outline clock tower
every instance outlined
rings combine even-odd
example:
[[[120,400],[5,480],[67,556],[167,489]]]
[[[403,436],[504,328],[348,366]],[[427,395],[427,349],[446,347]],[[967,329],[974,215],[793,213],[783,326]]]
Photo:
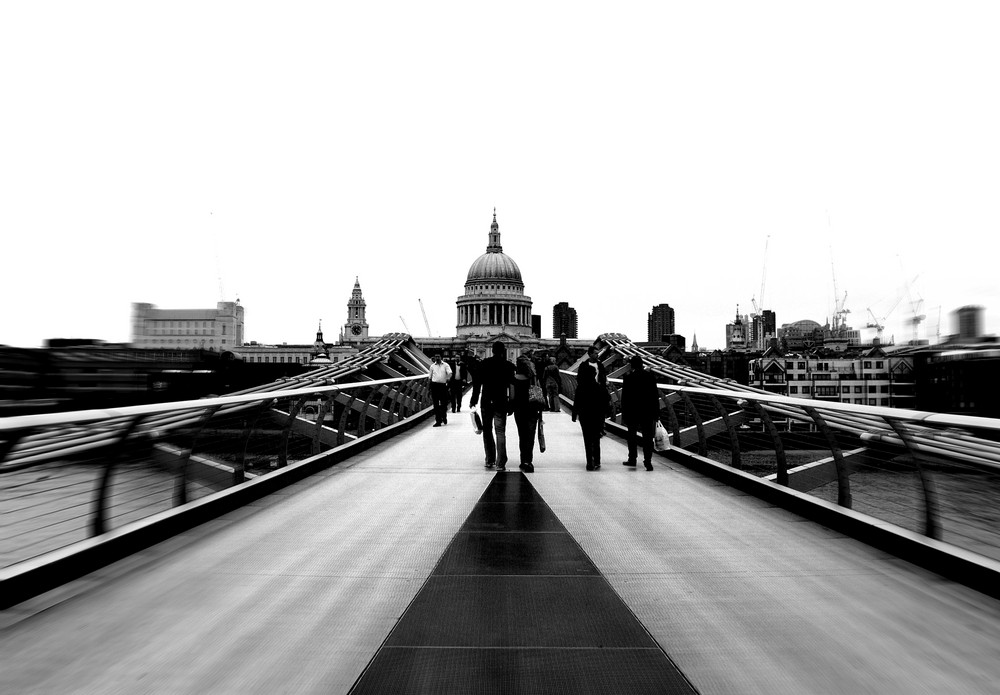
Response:
[[[363,298],[359,282],[356,276],[356,281],[352,293],[347,305],[348,311],[347,321],[344,328],[343,337],[343,343],[358,343],[368,338],[369,332],[369,327],[365,316],[366,304]]]

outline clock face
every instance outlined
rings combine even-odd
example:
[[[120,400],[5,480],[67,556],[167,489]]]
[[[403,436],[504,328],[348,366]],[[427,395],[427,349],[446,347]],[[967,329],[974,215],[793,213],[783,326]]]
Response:
[[[362,332],[362,327],[359,325],[354,325],[351,330],[354,335],[360,335]]]

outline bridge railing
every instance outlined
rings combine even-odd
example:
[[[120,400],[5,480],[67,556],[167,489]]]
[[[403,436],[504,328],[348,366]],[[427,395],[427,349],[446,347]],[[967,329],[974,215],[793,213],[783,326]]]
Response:
[[[661,421],[670,435],[671,445],[721,464],[997,560],[1000,551],[1000,420],[914,411],[661,383]],[[612,422],[624,426],[619,407],[621,379],[609,379],[613,408]]]
[[[173,403],[0,419],[0,510],[4,531],[0,540],[0,568],[8,567],[170,510],[352,444],[425,411],[431,405],[427,374],[375,379],[354,373],[361,381],[337,384],[326,378],[319,383],[282,389],[282,383],[267,386],[265,391]],[[383,370],[393,369],[383,361],[376,365]]]
[[[661,398],[660,420],[670,434],[671,446],[684,452],[686,460],[698,459],[771,482],[913,532],[1000,561],[1000,420],[871,406],[831,400],[786,397],[707,375],[636,345],[620,334],[605,334],[595,344],[608,375],[609,427],[627,432],[621,414],[621,378],[629,371],[628,360],[637,354],[657,377]],[[578,364],[563,372],[563,396],[572,401]]]

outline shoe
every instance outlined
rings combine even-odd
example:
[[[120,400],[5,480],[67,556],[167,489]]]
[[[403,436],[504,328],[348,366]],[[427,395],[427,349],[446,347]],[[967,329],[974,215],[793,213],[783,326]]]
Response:
[[[638,462],[634,461],[627,460],[622,462],[622,465],[625,466],[632,467],[636,467],[637,463]]]
[[[436,422],[433,426],[433,427],[437,427],[441,426],[441,424],[440,422]]]
[[[644,466],[646,471],[652,471],[653,469],[651,462],[645,462]]]
[[[485,468],[489,469],[494,467],[494,462],[487,461],[485,464]]]
[[[445,424],[446,426],[447,422],[448,422],[446,417],[445,417],[442,424]]]
[[[496,471],[501,472],[506,471],[506,467],[505,464],[498,464],[496,467]]]
[[[520,469],[525,472],[533,472],[534,468],[532,463],[521,463],[519,466]]]
[[[588,471],[592,471],[596,470],[595,466],[591,464],[587,464],[586,469]]]

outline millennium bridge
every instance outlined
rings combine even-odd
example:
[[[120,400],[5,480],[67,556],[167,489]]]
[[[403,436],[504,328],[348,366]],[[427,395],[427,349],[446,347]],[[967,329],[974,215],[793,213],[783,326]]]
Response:
[[[547,446],[529,475],[517,471],[514,423],[508,425],[509,471],[484,469],[483,450],[465,408],[440,429],[430,427],[429,360],[407,334],[390,334],[346,361],[257,388],[195,401],[0,418],[0,693],[997,693],[1000,686],[1000,420],[782,397],[696,372],[646,351],[618,333],[601,335],[595,343],[608,372],[614,414],[606,420],[601,470],[586,472],[580,428],[570,420],[577,364],[563,372],[562,413],[543,413]],[[672,440],[648,471],[620,466],[627,453],[619,410],[621,380],[632,355],[640,355],[659,379],[662,421]]]

